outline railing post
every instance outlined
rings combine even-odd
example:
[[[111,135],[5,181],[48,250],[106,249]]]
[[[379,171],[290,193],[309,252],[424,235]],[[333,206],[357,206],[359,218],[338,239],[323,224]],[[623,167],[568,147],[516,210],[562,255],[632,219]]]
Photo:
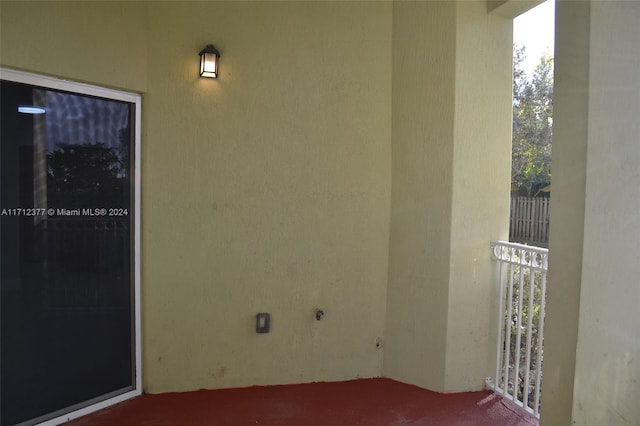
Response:
[[[499,268],[500,268],[499,277],[500,283],[499,283],[498,324],[498,329],[496,357],[496,370],[495,377],[493,382],[497,388],[500,384],[500,379],[502,364],[502,358],[500,355],[503,349],[502,347],[503,337],[504,320],[505,310],[504,295],[506,283],[507,271],[507,265],[503,263],[500,263]]]

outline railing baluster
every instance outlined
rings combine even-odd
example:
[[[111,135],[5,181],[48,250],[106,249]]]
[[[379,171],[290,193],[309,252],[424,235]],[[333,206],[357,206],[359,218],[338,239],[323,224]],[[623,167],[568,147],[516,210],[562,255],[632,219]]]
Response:
[[[520,353],[522,332],[523,296],[524,268],[523,262],[525,254],[524,250],[520,250],[520,256],[521,264],[519,267],[518,297],[519,295],[518,306],[518,311],[516,325],[516,342],[514,358],[515,358],[514,377],[514,393],[515,399],[519,401],[518,395],[519,385],[520,361]]]
[[[529,294],[527,330],[526,347],[526,355],[525,364],[529,371],[526,372],[523,391],[523,403],[525,407],[529,407],[528,401],[529,395],[531,360],[530,352],[531,353],[532,334],[533,318],[533,313],[535,282],[535,273],[531,267],[529,269]]]
[[[514,279],[514,269],[513,264],[510,267],[510,274],[507,301],[507,315],[504,321],[503,327],[505,327],[505,335],[503,375],[504,384],[503,387],[505,395],[509,395],[509,388],[508,379],[509,375],[510,355],[511,333],[511,327],[510,327],[512,312],[513,289]],[[514,250],[510,250],[513,257]]]
[[[495,379],[494,381],[497,388],[499,388],[500,382],[500,376],[502,364],[501,348],[503,340],[503,329],[505,310],[505,291],[507,272],[507,264],[501,261],[500,266],[500,276],[499,299],[498,333],[497,345],[496,370]]]
[[[536,384],[534,400],[534,415],[539,416],[539,411],[541,391],[542,368],[543,346],[543,338],[546,297],[546,273],[542,273],[541,280],[539,320],[538,331],[538,340],[536,366]]]

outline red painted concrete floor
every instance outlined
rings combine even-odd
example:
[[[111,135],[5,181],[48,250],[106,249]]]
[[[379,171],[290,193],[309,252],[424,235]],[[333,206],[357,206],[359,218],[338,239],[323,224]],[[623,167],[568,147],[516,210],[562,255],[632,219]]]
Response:
[[[379,426],[405,425],[470,426],[529,426],[539,424],[535,419],[516,412],[497,396],[487,391],[455,394],[440,394],[388,379],[364,379],[342,382],[259,387],[145,395],[100,411],[66,424],[76,426],[86,425],[91,426],[118,425],[137,426],[271,425],[290,426],[325,426],[348,425]]]

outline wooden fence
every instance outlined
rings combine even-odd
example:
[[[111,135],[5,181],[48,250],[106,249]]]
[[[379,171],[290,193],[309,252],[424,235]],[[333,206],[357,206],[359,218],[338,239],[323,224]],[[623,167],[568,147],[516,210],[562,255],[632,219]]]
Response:
[[[510,241],[530,244],[542,247],[547,247],[548,243],[549,229],[549,205],[550,199],[539,197],[534,198],[524,197],[511,197],[510,214],[510,230],[509,237]]]

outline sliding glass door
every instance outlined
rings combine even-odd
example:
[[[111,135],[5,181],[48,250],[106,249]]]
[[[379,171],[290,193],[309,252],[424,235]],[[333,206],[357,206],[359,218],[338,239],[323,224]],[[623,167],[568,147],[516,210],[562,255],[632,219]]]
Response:
[[[1,397],[0,425],[33,424],[57,418],[78,410],[91,411],[97,404],[124,399],[140,392],[140,378],[138,292],[138,236],[137,142],[140,101],[135,95],[2,70],[1,93],[0,206]]]

